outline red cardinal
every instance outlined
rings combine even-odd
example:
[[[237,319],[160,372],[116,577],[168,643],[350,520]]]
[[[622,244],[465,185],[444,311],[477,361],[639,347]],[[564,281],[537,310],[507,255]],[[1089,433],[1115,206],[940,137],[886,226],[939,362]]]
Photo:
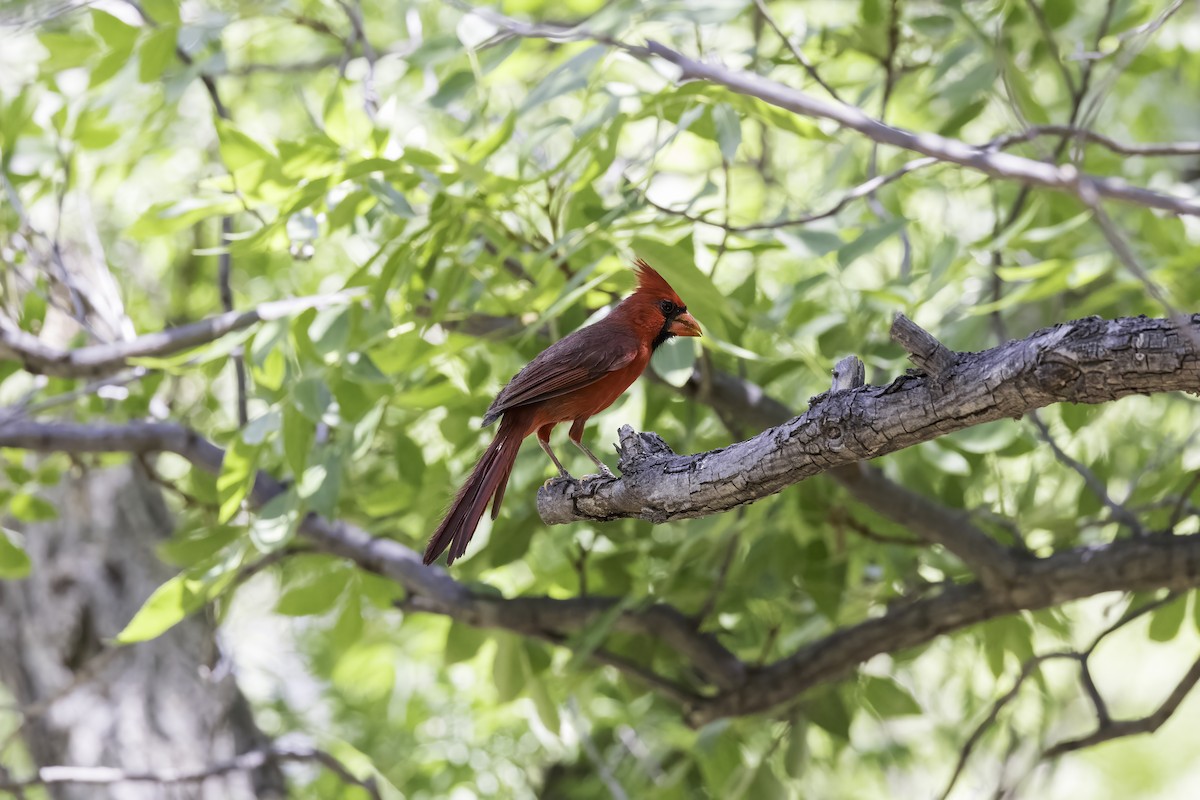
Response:
[[[528,364],[504,387],[488,409],[483,420],[484,427],[503,417],[498,432],[456,497],[447,514],[427,545],[423,563],[430,564],[449,547],[448,564],[462,556],[490,500],[493,519],[497,516],[509,477],[523,439],[536,431],[540,445],[564,477],[571,477],[549,446],[550,433],[557,424],[570,421],[569,439],[595,463],[602,474],[612,478],[611,470],[580,441],[588,419],[613,403],[644,371],[655,348],[673,336],[701,336],[700,327],[672,287],[644,261],[637,260],[638,288],[606,317],[557,341]]]

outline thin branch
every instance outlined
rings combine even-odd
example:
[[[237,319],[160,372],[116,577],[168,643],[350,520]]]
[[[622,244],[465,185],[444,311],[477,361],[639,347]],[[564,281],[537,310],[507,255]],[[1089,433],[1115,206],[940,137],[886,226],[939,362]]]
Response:
[[[324,308],[349,302],[360,295],[354,291],[265,303],[243,312],[231,311],[196,322],[140,336],[135,339],[68,350],[51,346],[35,336],[19,329],[7,320],[0,318],[0,358],[19,360],[28,372],[59,377],[92,378],[107,376],[130,367],[133,359],[152,357],[163,358],[209,343],[258,323],[290,316],[311,308]]]
[[[232,266],[232,254],[230,248],[232,242],[233,226],[232,216],[226,215],[221,218],[221,250],[218,260],[218,283],[220,298],[223,310],[228,314],[234,313],[234,304],[231,284]],[[235,375],[237,414],[239,426],[245,426],[248,422],[248,379],[243,353],[239,347],[232,354]],[[214,103],[218,101],[214,93]]]
[[[377,55],[366,34],[360,0],[336,0],[349,20],[355,37],[346,43],[347,56],[351,55],[355,44],[361,44],[362,50],[367,66],[367,70],[362,82],[364,112],[372,122],[376,121],[379,108],[379,97],[375,84],[375,69]]]
[[[703,604],[693,616],[698,626],[702,625],[712,612],[723,590],[731,567],[741,541],[740,531],[736,528],[731,532],[715,578]],[[739,523],[743,515],[740,509],[738,515]]]
[[[1192,141],[1165,142],[1137,144],[1124,143],[1090,129],[1065,125],[1041,125],[1027,128],[1022,131],[998,137],[987,145],[991,148],[1001,150],[1048,136],[1064,137],[1070,140],[1088,142],[1105,148],[1116,154],[1142,157],[1165,156],[1193,156],[1200,155],[1200,142]]]
[[[1094,221],[1123,265],[1142,283],[1147,292],[1169,315],[1179,332],[1190,339],[1192,345],[1200,349],[1200,333],[1191,326],[1191,320],[1175,307],[1139,262],[1129,242],[1106,212],[1094,188],[1086,185],[1081,185],[1080,199],[1091,209]]]
[[[1112,499],[1104,482],[1100,480],[1092,470],[1068,454],[1061,448],[1035,410],[1028,416],[1038,430],[1041,437],[1051,449],[1056,459],[1080,475],[1088,488],[1109,510],[1114,520],[1128,527],[1134,535],[1144,535],[1144,529],[1139,519],[1129,509]]]
[[[974,730],[963,745],[955,768],[941,796],[941,800],[946,800],[960,776],[972,752],[988,729],[995,724],[1001,711],[1015,698],[1026,681],[1045,662],[1051,660],[1071,659],[1079,663],[1081,671],[1081,681],[1089,695],[1100,719],[1108,719],[1107,708],[1094,683],[1088,665],[1088,660],[1095,652],[1100,643],[1117,631],[1139,618],[1165,605],[1178,597],[1178,593],[1172,592],[1159,599],[1127,612],[1097,636],[1084,651],[1057,651],[1036,655],[1026,660],[1018,677],[1009,691],[995,701],[990,712]]]
[[[576,697],[572,696],[568,700],[567,707],[571,714],[573,726],[576,730],[582,743],[585,754],[593,769],[607,789],[613,800],[628,800],[629,796],[621,785],[616,779],[597,747],[588,729],[588,722],[581,710]]]
[[[1082,749],[1119,738],[1148,733],[1154,733],[1170,718],[1200,679],[1200,658],[1192,666],[1160,706],[1153,713],[1141,718],[1126,720],[1102,720],[1094,733],[1075,739],[1062,741],[1047,749],[1043,754],[1043,759],[1054,759],[1066,753]]]
[[[1054,62],[1062,78],[1064,84],[1069,94],[1075,97],[1079,91],[1062,55],[1042,7],[1037,0],[1027,0],[1027,4],[1032,12],[1049,50],[1051,58]]]
[[[843,210],[854,201],[864,197],[914,171],[939,163],[938,158],[924,157],[909,161],[897,169],[887,174],[871,178],[848,191],[833,205],[821,212],[812,212],[795,217],[772,221],[739,225],[732,225],[727,222],[719,222],[710,218],[663,206],[655,202],[643,194],[645,202],[660,211],[696,222],[721,228],[731,233],[743,233],[764,230],[771,230],[807,224],[834,216]]]
[[[648,51],[681,68],[680,80],[705,80],[803,116],[828,119],[862,134],[873,141],[924,154],[945,162],[954,163],[995,177],[1082,196],[1085,187],[1103,197],[1183,215],[1200,216],[1200,202],[1132,186],[1118,179],[1095,176],[1006,153],[992,152],[930,132],[914,132],[884,124],[856,107],[818,99],[764,77],[693,59],[652,40],[647,46]]]
[[[963,771],[967,762],[985,733],[995,724],[1004,708],[1017,697],[1026,680],[1034,674],[1045,661],[1059,659],[1076,658],[1077,654],[1070,651],[1056,651],[1035,656],[1025,661],[1019,674],[1012,687],[994,702],[989,712],[974,729],[961,748],[955,767],[939,799],[947,800]]]
[[[844,102],[838,92],[822,78],[812,63],[803,52],[782,30],[769,11],[764,0],[754,0],[755,5],[761,16],[786,46],[797,61],[815,82],[821,86],[833,99],[839,102]]]

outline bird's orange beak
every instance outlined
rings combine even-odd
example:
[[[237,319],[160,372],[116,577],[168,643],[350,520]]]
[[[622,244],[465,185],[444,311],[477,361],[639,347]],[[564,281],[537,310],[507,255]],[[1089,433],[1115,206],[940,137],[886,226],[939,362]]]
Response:
[[[688,313],[685,312],[674,319],[669,328],[670,333],[677,336],[686,336],[697,337],[702,336],[701,330],[698,321]]]

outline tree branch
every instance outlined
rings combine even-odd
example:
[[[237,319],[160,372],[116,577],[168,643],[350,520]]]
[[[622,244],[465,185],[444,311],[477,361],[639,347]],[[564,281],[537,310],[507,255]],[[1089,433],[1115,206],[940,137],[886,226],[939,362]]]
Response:
[[[613,630],[648,637],[666,644],[719,691],[714,697],[694,700],[687,708],[689,721],[699,725],[719,718],[760,712],[792,699],[815,686],[837,680],[873,656],[921,645],[943,634],[1005,614],[1038,609],[1109,591],[1183,590],[1200,586],[1200,535],[1172,537],[1147,537],[1073,549],[1039,560],[1021,555],[1015,577],[1002,586],[988,587],[979,583],[950,586],[939,595],[896,607],[884,615],[839,630],[760,670],[749,666],[671,605],[657,604],[622,611],[613,622]],[[622,599],[593,597],[560,600],[546,597],[508,598],[471,591],[439,568],[424,566],[416,552],[397,541],[375,538],[356,526],[309,515],[300,523],[299,534],[324,550],[398,582],[411,593],[402,606],[411,611],[442,614],[476,627],[495,628],[543,638],[567,635],[599,622]],[[17,421],[0,426],[0,447],[63,452],[175,452],[208,472],[218,472],[224,451],[182,426],[152,422],[103,426]],[[278,481],[260,471],[250,495],[259,507],[284,489]],[[644,669],[644,681],[660,689],[666,679]],[[668,694],[680,698],[692,695],[681,688]]]
[[[857,132],[878,143],[891,145],[979,171],[991,176],[1082,196],[1081,187],[1088,187],[1099,196],[1185,215],[1200,215],[1200,203],[1129,185],[1118,179],[1086,175],[1068,165],[1058,166],[1006,153],[980,148],[930,132],[914,132],[888,125],[868,115],[856,107],[819,99],[761,76],[695,60],[654,41],[649,41],[646,48],[652,53],[676,65],[681,71],[680,80],[698,79],[724,86],[740,94],[747,95],[800,115],[828,119]]]
[[[37,337],[19,329],[9,321],[0,317],[0,358],[19,360],[27,372],[58,377],[91,378],[113,374],[129,366],[130,360],[145,357],[166,357],[213,341],[261,322],[282,318],[310,308],[322,308],[348,302],[357,295],[350,292],[269,302],[247,311],[231,311],[196,322],[144,335],[134,339],[67,350],[49,345]]]
[[[491,22],[512,35],[556,41],[593,41],[619,49],[642,61],[656,55],[680,68],[679,80],[705,80],[803,116],[827,119],[862,134],[876,143],[894,146],[982,172],[990,176],[1081,196],[1089,190],[1103,197],[1183,215],[1200,216],[1200,202],[1132,186],[1119,179],[1083,174],[1070,165],[1060,166],[997,151],[993,148],[976,146],[930,132],[915,132],[888,125],[870,116],[855,106],[819,99],[759,75],[693,59],[658,42],[650,41],[643,48],[585,28],[522,22],[483,8],[475,8],[459,0],[448,0],[452,6]]]
[[[977,583],[949,586],[940,595],[895,607],[882,616],[840,629],[819,640],[807,643],[785,658],[750,674],[740,688],[722,693],[690,709],[689,723],[700,726],[717,719],[762,712],[792,699],[814,687],[843,677],[854,667],[881,653],[894,653],[927,643],[941,635],[1020,610],[1036,610],[1110,591],[1144,591],[1163,588],[1183,590],[1200,586],[1200,535],[1177,537],[1152,537],[1077,548],[1042,559],[1024,558],[1017,577],[1005,592],[990,591]]]
[[[1093,746],[1100,743],[1123,737],[1157,731],[1172,715],[1200,679],[1200,658],[1191,667],[1164,702],[1151,714],[1141,718],[1128,720],[1114,720],[1101,718],[1100,723],[1093,733],[1079,738],[1060,742],[1049,748],[1043,755],[1043,759],[1054,759],[1066,753]]]
[[[1200,142],[1194,141],[1166,142],[1139,144],[1124,143],[1089,129],[1076,127],[1069,125],[1040,125],[1027,128],[1019,132],[998,137],[991,143],[991,147],[1002,150],[1017,144],[1029,142],[1045,136],[1055,136],[1099,145],[1117,154],[1148,157],[1155,156],[1191,156],[1200,155]]]
[[[635,517],[658,522],[709,515],[764,498],[792,484],[837,467],[874,458],[978,424],[1015,417],[1056,402],[1099,403],[1134,394],[1174,391],[1200,392],[1200,365],[1194,344],[1167,319],[1123,318],[1112,321],[1090,318],[1054,326],[984,352],[957,354],[955,364],[937,377],[906,374],[885,387],[869,386],[817,396],[807,412],[752,438],[715,451],[689,456],[677,455],[655,434],[637,434],[627,426],[620,431],[620,479],[554,480],[538,492],[538,512],[547,524]],[[1199,315],[1188,322],[1190,331],[1200,327]]]

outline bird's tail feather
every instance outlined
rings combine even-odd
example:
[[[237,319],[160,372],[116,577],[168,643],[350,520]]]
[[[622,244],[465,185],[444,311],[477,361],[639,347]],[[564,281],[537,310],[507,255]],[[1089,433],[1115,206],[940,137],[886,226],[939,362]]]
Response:
[[[487,448],[467,480],[460,489],[441,523],[430,539],[423,558],[425,564],[430,564],[445,550],[449,548],[447,564],[451,564],[463,555],[490,500],[494,499],[492,518],[496,516],[523,437],[516,427],[502,425],[492,443]]]

